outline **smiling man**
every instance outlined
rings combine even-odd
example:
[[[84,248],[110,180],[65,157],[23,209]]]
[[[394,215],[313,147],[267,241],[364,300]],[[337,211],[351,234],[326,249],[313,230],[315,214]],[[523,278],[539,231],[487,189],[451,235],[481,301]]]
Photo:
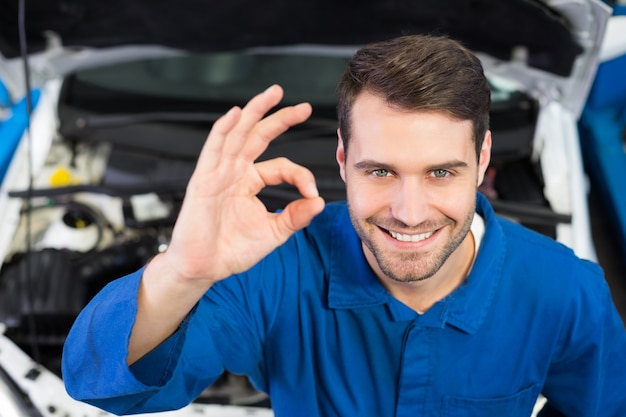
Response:
[[[389,103],[379,95],[363,91],[354,102],[351,117],[358,121],[351,130],[350,151],[348,155],[340,130],[337,154],[341,174],[347,186],[350,218],[362,242],[366,259],[385,287],[398,299],[418,311],[425,311],[435,302],[447,295],[464,280],[474,259],[475,245],[469,231],[475,215],[476,190],[482,179],[489,162],[491,141],[489,132],[485,132],[477,159],[471,120],[456,120],[445,113],[429,111],[410,112]]]
[[[273,138],[311,115],[309,104],[284,108],[264,117],[282,99],[282,89],[275,85],[252,99],[243,109],[234,108],[214,124],[190,181],[168,250],[156,256],[146,267],[105,287],[81,313],[68,337],[63,358],[64,380],[71,396],[119,414],[167,410],[185,406],[226,370],[248,376],[256,388],[270,394],[275,416],[490,416],[529,417],[540,393],[546,396],[552,408],[570,417],[621,416],[626,408],[626,331],[616,311],[600,268],[553,240],[496,216],[487,200],[477,192],[490,160],[489,89],[479,60],[462,45],[444,37],[408,36],[366,46],[356,53],[339,84],[337,163],[347,189],[347,202],[323,204],[310,171],[283,158],[254,163]],[[294,184],[303,195],[279,213],[268,213],[257,195],[262,188],[284,182]]]

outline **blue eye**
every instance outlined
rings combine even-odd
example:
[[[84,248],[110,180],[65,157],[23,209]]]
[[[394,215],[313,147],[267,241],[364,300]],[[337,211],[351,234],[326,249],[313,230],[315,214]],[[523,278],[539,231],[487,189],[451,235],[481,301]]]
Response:
[[[387,177],[391,175],[390,171],[389,171],[385,169],[377,169],[372,171],[372,174],[377,177]]]
[[[444,178],[450,174],[449,171],[448,171],[444,169],[436,169],[432,171],[434,177],[439,178]]]

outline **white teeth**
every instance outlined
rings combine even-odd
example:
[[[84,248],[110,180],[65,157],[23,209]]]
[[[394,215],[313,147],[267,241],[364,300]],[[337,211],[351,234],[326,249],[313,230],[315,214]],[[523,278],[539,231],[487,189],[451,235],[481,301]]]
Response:
[[[418,242],[426,239],[430,237],[434,234],[434,232],[430,232],[426,233],[413,235],[404,234],[396,233],[398,232],[389,231],[390,235],[395,239],[400,241],[409,242]]]

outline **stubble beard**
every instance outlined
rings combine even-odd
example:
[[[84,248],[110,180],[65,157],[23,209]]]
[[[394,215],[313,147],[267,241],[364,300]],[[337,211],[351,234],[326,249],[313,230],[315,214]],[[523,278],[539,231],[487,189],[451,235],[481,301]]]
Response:
[[[390,279],[397,282],[406,283],[424,281],[436,274],[464,240],[470,230],[475,211],[475,208],[466,213],[460,228],[445,244],[442,248],[438,249],[434,252],[391,253],[385,250],[372,238],[372,234],[381,233],[377,225],[381,225],[392,222],[382,222],[374,217],[361,221],[356,217],[348,204],[349,214],[355,229],[361,240],[373,255],[381,271]],[[459,223],[447,217],[447,225],[453,230]],[[367,232],[368,226],[373,232]],[[397,220],[394,220],[395,224],[399,224]]]

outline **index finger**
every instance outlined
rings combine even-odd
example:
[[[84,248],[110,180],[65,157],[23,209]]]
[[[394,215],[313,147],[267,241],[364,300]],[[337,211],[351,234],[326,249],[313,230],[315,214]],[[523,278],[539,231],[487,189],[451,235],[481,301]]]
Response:
[[[250,131],[244,145],[240,151],[241,156],[254,160],[260,156],[267,148],[270,142],[293,126],[301,123],[307,120],[310,116],[312,112],[312,106],[308,103],[301,103],[297,105],[285,107],[268,116],[256,123]]]
[[[226,157],[234,157],[238,156],[241,150],[245,145],[249,139],[249,133],[255,126],[270,110],[280,102],[283,97],[283,89],[279,85],[274,84],[261,93],[253,97],[242,109],[240,118],[228,133],[223,148],[222,154]]]
[[[209,158],[209,154],[213,156],[215,160],[220,160],[225,152],[226,147],[227,149],[226,153],[232,156],[237,154],[239,149],[243,146],[247,131],[269,111],[274,106],[279,102],[282,97],[282,89],[277,85],[273,85],[263,92],[258,94],[250,100],[243,109],[236,106],[232,108],[225,114],[220,117],[213,125],[202,148],[199,159],[202,161]]]

